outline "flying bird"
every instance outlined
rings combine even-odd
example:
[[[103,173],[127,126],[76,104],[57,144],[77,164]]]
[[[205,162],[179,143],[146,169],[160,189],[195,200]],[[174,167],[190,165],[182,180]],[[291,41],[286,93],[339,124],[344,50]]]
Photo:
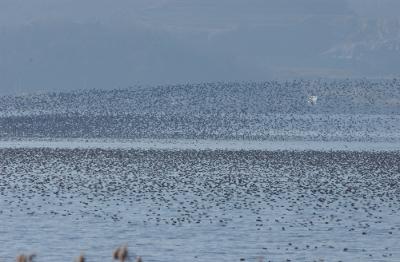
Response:
[[[308,103],[312,105],[315,105],[317,101],[318,97],[314,95],[310,96],[308,98]]]

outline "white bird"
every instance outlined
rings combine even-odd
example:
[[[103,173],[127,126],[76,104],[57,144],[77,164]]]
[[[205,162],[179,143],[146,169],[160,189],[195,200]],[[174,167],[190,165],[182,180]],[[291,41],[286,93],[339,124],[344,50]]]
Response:
[[[315,105],[317,101],[318,97],[314,95],[310,96],[308,98],[308,103],[312,105]]]

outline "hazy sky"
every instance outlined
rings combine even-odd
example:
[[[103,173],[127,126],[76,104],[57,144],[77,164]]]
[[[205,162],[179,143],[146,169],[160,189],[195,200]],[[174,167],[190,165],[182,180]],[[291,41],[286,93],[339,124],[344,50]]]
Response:
[[[90,88],[113,88],[139,84],[152,84],[230,80],[261,80],[275,78],[315,77],[394,77],[400,61],[400,25],[399,20],[400,1],[394,0],[194,0],[1,0],[0,5],[0,93],[10,93],[43,90],[58,90]]]
[[[112,0],[11,0],[0,0],[0,18],[1,26],[20,25],[37,21],[56,20],[63,20],[82,23],[91,22],[111,23],[116,22],[134,23],[141,22],[150,24],[179,22],[182,27],[187,22],[191,23],[194,19],[198,23],[208,24],[207,19],[222,20],[234,19],[236,15],[242,16],[238,20],[251,20],[252,16],[273,14],[280,15],[331,14],[354,12],[362,16],[380,16],[384,17],[391,16],[399,16],[400,1],[396,0],[277,0]]]

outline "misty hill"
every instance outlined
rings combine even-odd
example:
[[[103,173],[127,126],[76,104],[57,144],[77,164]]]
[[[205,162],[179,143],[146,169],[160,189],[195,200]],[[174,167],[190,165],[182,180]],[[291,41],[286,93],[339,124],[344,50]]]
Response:
[[[61,91],[92,88],[103,89],[115,89],[135,84],[140,85],[226,81],[262,81],[266,79],[327,78],[391,78],[399,76],[398,68],[400,64],[399,0],[252,0],[248,2],[240,0],[194,0],[190,1],[172,0],[120,1],[116,3],[107,1],[89,0],[82,2],[38,0],[34,3],[5,0],[0,3],[0,94],[19,94],[23,92],[46,91]]]
[[[214,83],[159,86],[153,87],[136,87],[106,91],[94,90],[63,93],[48,93],[19,96],[4,96],[0,98],[0,134],[2,138],[21,137],[41,137],[116,138],[201,138],[224,139],[269,139],[358,140],[395,140],[399,139],[400,121],[400,81],[395,79],[376,81],[359,80],[270,82]],[[317,95],[318,99],[316,105],[310,105],[307,98],[311,95]]]

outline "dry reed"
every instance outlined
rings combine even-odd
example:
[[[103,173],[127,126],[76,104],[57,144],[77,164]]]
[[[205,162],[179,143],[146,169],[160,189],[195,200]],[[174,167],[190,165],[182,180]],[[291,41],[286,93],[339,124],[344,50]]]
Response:
[[[20,254],[22,255],[18,255],[16,259],[17,262],[33,262],[33,261],[36,256],[35,254],[26,255],[24,254]]]
[[[124,262],[129,260],[128,252],[128,248],[127,245],[122,245],[124,246],[117,247],[112,254],[112,258],[119,261],[120,262]],[[36,256],[35,254],[25,255],[26,254],[17,255],[16,262],[33,262],[33,261]],[[75,259],[75,262],[84,262],[87,260],[86,259],[83,253],[80,256]],[[135,260],[135,262],[143,262],[142,258],[138,255]]]

